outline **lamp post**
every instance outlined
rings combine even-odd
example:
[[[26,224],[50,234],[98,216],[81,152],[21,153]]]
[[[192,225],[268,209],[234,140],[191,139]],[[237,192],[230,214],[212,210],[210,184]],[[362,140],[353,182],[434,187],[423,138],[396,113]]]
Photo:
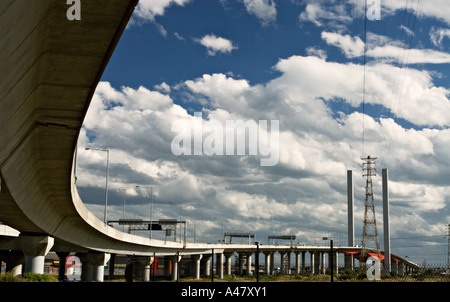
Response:
[[[87,147],[85,150],[90,150],[106,152],[107,153],[106,164],[106,180],[105,197],[105,201],[104,218],[104,222],[106,225],[107,221],[107,213],[108,195],[108,189],[109,171],[109,149],[99,149]]]
[[[333,282],[333,276],[334,272],[333,265],[333,239],[329,237],[324,237],[321,239],[326,240],[330,240],[330,254],[329,260],[330,270],[331,282]]]
[[[153,187],[146,186],[142,186],[138,185],[135,187],[139,189],[144,188],[149,188],[151,190],[150,203],[150,227],[149,237],[151,240],[152,236],[152,224],[153,226],[152,220],[152,216],[153,198]]]
[[[259,282],[259,247],[260,243],[259,241],[255,241],[256,247],[255,263],[256,277],[256,282]]]

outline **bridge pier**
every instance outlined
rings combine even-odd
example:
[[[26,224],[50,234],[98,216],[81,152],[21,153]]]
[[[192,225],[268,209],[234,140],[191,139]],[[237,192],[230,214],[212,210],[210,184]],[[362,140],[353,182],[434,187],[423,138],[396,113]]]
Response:
[[[170,257],[170,259],[172,263],[172,269],[171,280],[173,281],[177,280],[179,271],[179,265],[181,258],[181,256],[177,255]]]
[[[21,235],[18,237],[23,252],[25,256],[25,272],[30,272],[40,274],[44,274],[44,269],[45,257],[50,250],[54,243],[54,237],[44,236]]]
[[[320,254],[321,270],[320,270],[322,274],[325,274],[326,269],[325,258],[326,254],[327,253],[323,252],[318,253]],[[330,254],[329,257],[331,256]]]
[[[231,275],[231,258],[234,254],[234,252],[226,252],[224,253],[225,257],[225,274],[227,275]]]
[[[345,254],[344,259],[344,265],[345,269],[353,271],[354,269],[354,259],[353,255],[349,254]]]
[[[150,281],[151,273],[151,265],[154,261],[154,257],[152,256],[137,256],[136,258],[135,256],[135,261],[139,263],[139,267],[140,269],[139,273],[142,280],[146,281]],[[114,259],[111,257],[110,261]]]
[[[194,269],[194,278],[196,279],[200,279],[200,260],[202,259],[202,255],[200,254],[196,254],[198,255],[193,255],[192,254],[191,259],[193,263]]]
[[[301,267],[301,272],[306,272],[306,266],[305,261],[306,257],[306,253],[307,252],[303,251],[301,253],[302,257],[301,255],[302,260],[300,261],[302,262]]]
[[[286,253],[283,251],[279,251],[280,255],[280,271],[283,275],[284,274],[286,273],[285,260]]]
[[[211,254],[203,254],[202,257],[204,277],[206,277],[210,276],[212,272],[211,271]]]
[[[56,252],[57,255],[59,259],[58,274],[58,279],[59,281],[63,281],[65,276],[65,267],[66,257],[71,253],[67,252]]]
[[[252,253],[250,252],[248,253],[246,253],[247,258],[246,267],[246,273],[247,275],[251,275],[252,274],[251,267],[251,263]]]
[[[223,279],[224,277],[224,254],[222,253],[218,253],[216,257],[216,269],[218,276],[219,279]]]
[[[296,251],[294,252],[295,256],[295,274],[299,274],[300,272],[300,252],[298,251]]]
[[[23,252],[19,251],[1,251],[0,254],[0,259],[4,262],[6,263],[6,272],[10,272],[13,276],[18,276],[22,274],[22,266],[24,262],[24,256]]]
[[[271,260],[273,253],[274,252],[263,252],[263,253],[265,256],[265,273],[268,275],[272,274],[271,273],[272,262]]]
[[[81,277],[82,281],[97,281],[104,282],[104,268],[105,264],[109,261],[110,255],[106,253],[92,252],[86,253],[77,253],[77,257],[81,260],[82,266]]]

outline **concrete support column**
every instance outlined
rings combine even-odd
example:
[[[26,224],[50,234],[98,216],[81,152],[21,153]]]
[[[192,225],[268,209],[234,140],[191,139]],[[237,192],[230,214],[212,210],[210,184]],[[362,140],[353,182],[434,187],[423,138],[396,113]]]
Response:
[[[93,280],[103,282],[104,280],[104,268],[110,257],[110,254],[105,253],[101,253],[95,254],[91,253],[87,255],[93,265]]]
[[[308,252],[310,253],[310,262],[311,272],[312,274],[316,273],[315,270],[315,253],[317,252],[312,251]]]
[[[337,251],[333,251],[331,254],[329,253],[329,267],[331,270],[331,261],[333,265],[333,272],[337,274],[338,272],[338,255]],[[332,256],[332,260],[331,258]]]
[[[345,254],[344,259],[344,263],[345,269],[354,271],[353,270],[354,268],[354,260],[353,255],[349,254]]]
[[[142,268],[141,269],[139,273],[142,280],[146,281],[150,281],[151,273],[151,264],[153,263],[154,257],[150,256],[137,256],[139,257],[135,257],[135,261],[140,264],[139,265],[138,267]]]
[[[301,268],[301,272],[304,272],[302,273],[306,272],[306,266],[305,262],[306,256],[306,252],[301,252],[301,259],[302,257],[301,263],[302,261]]]
[[[219,279],[223,279],[224,275],[224,254],[222,253],[218,253],[216,257],[216,269],[218,276]]]
[[[194,277],[195,279],[199,279],[200,277],[200,260],[202,259],[202,255],[200,254],[198,255],[192,255],[191,258],[193,262],[194,270]]]
[[[283,275],[284,274],[286,273],[285,262],[285,252],[283,251],[279,251],[280,255],[280,271]]]
[[[231,275],[231,257],[232,257],[234,253],[224,253],[225,257],[225,274],[227,275]]]
[[[90,252],[88,253],[77,254],[77,255],[82,263],[82,270],[81,277],[82,281],[97,281],[104,282],[104,268],[105,264],[109,261],[110,254],[97,252]]]
[[[203,262],[203,266],[204,276],[206,277],[211,275],[211,254],[204,254],[202,257]]]
[[[239,252],[238,255],[238,269],[239,275],[243,275],[243,266],[244,264],[243,253]]]
[[[403,276],[405,272],[404,271],[404,263],[402,262],[398,262],[398,274],[402,276]]]
[[[338,269],[339,265],[338,261],[339,257],[338,258],[338,253],[336,250],[333,254],[333,261],[334,271],[337,275],[339,273]]]
[[[92,266],[88,259],[87,254],[88,253],[77,253],[76,256],[80,259],[81,265],[81,281],[86,281],[88,282],[92,281],[92,274],[93,276]]]
[[[6,264],[6,272],[10,272],[13,276],[18,276],[22,274],[22,263],[23,265],[25,259],[24,255],[22,251],[1,251],[0,254],[1,254],[1,258]]]
[[[325,262],[326,253],[322,252],[320,252],[320,256],[321,268],[321,273],[324,274],[325,274],[326,270],[326,266]],[[329,256],[330,258],[330,255]]]
[[[50,250],[54,243],[54,238],[47,236],[35,236],[21,235],[17,238],[19,238],[22,250],[25,256],[25,272],[30,272],[34,273],[43,274],[44,270],[45,257]]]
[[[270,256],[270,271],[272,275],[274,271],[274,260],[275,254],[273,251]]]
[[[166,277],[171,275],[171,260],[169,256],[164,256],[163,273],[164,277],[165,275]]]
[[[246,273],[247,275],[251,275],[252,273],[251,269],[251,265],[252,253],[247,253]]]
[[[172,269],[171,280],[173,281],[177,280],[179,271],[179,261],[181,260],[181,256],[177,255],[170,257],[170,261],[172,262]]]
[[[286,272],[287,274],[291,274],[291,253],[289,250],[286,254]]]
[[[116,254],[110,254],[110,257],[108,271],[108,280],[112,280],[114,279],[114,275],[115,265]]]
[[[320,263],[320,254],[319,252],[315,252],[314,255],[314,270],[315,274],[319,274],[320,270],[319,271]]]
[[[271,274],[271,270],[270,269],[272,264],[271,263],[271,255],[274,253],[272,252],[264,252],[265,258],[265,272],[268,276],[269,275]]]
[[[397,261],[393,261],[391,267],[392,267],[391,270],[392,271],[396,273],[398,273],[398,263]]]
[[[296,251],[294,252],[295,256],[295,274],[299,274],[300,272],[300,252],[298,251]]]
[[[152,256],[148,257],[147,256],[147,261],[145,262],[144,271],[144,281],[150,281],[151,279],[151,266],[154,260],[154,257],[150,257]]]
[[[59,281],[63,281],[65,277],[65,267],[66,257],[71,253],[67,252],[56,252],[57,255],[59,259],[58,275],[58,279]]]

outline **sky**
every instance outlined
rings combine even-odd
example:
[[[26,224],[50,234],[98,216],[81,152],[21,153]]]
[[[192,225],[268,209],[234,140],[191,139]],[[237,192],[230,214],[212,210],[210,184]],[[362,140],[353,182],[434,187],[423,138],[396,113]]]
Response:
[[[376,176],[372,178],[379,240],[383,249],[383,231],[381,169],[389,170],[391,252],[415,262],[445,263],[447,259],[446,225],[450,223],[448,208],[450,201],[450,128],[450,2],[443,0],[425,1],[413,0],[369,1],[366,6],[363,0],[336,1],[280,0],[141,0],[138,5],[98,85],[79,137],[77,157],[77,186],[84,203],[100,219],[104,219],[106,153],[85,148],[109,149],[108,220],[130,218],[152,220],[174,218],[187,221],[187,242],[219,242],[225,232],[250,232],[265,245],[269,235],[295,235],[299,244],[327,244],[321,237],[332,237],[336,245],[347,246],[347,170],[353,170],[355,197],[355,242],[361,245],[363,224],[365,182],[362,157],[376,157]],[[230,131],[230,121],[248,126],[248,136]],[[244,139],[248,146],[239,152],[238,139]],[[226,136],[236,134],[235,146]],[[154,238],[164,238],[154,230]],[[270,157],[270,164],[262,164]]]

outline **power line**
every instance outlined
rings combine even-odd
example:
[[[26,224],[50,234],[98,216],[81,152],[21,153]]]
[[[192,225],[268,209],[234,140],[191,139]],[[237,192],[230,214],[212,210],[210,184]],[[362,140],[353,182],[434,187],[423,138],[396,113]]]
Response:
[[[405,45],[403,48],[399,48],[399,52],[397,58],[397,64],[399,67],[398,75],[395,78],[393,82],[391,98],[387,106],[392,108],[391,110],[392,114],[395,110],[393,105],[391,105],[394,101],[397,106],[402,93],[405,79],[405,72],[404,66],[408,64],[410,51],[412,44],[415,28],[419,6],[419,0],[417,2],[413,21],[412,22],[412,26],[410,26],[412,17],[412,15],[410,12],[408,19],[408,23],[406,26],[406,16],[408,15],[408,11],[413,10],[413,4],[414,0],[410,1],[412,2],[409,8],[408,5],[409,0],[406,0],[403,18],[401,26],[400,25],[401,31],[400,42]],[[385,141],[386,146],[382,149],[386,150],[381,155],[380,165],[384,160],[384,155],[389,153],[391,147],[392,141],[392,136],[390,136],[388,140]],[[405,29],[402,29],[402,27],[409,29],[411,32],[411,38],[407,42],[408,36]],[[400,54],[402,51],[402,57],[400,61]],[[405,39],[403,43],[403,36],[405,36]],[[405,52],[406,54],[406,61],[405,58]]]
[[[411,237],[403,237],[391,238],[391,240],[396,240],[411,239],[415,239],[432,238],[443,238],[443,236],[441,235],[432,235],[434,236],[429,235],[431,236],[427,236]]]
[[[365,94],[366,84],[366,62],[367,42],[367,18],[368,17],[364,16],[364,39],[363,60],[363,82],[362,111],[362,144],[361,149],[362,147],[362,151],[361,155],[364,156],[364,155],[365,129],[364,119],[365,113],[365,98],[366,92]],[[365,1],[365,8],[364,12],[367,12],[367,1]]]

